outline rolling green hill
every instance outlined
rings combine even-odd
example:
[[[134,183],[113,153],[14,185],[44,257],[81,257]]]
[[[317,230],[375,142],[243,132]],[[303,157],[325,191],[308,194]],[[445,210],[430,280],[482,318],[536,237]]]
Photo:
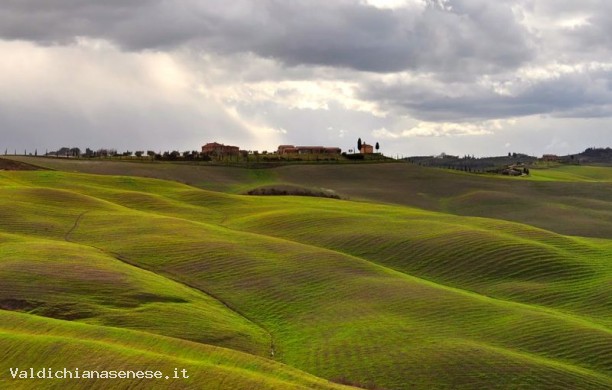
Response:
[[[346,388],[312,376],[287,366],[265,359],[223,348],[119,328],[91,325],[45,318],[32,315],[0,310],[0,356],[2,371],[0,378],[0,387],[10,389],[110,389],[142,389],[161,388],[182,389],[186,388],[287,389],[339,389]],[[83,371],[149,370],[162,372],[163,377],[159,379],[13,379],[9,368],[27,370],[31,367],[37,372],[45,367],[60,371],[65,368],[75,374],[77,367],[83,376]],[[182,373],[175,379],[174,370],[186,370],[186,379]]]
[[[586,182],[612,182],[612,167],[608,166],[568,165],[556,165],[550,168],[543,167],[536,169],[532,169],[531,175],[530,179],[534,180],[547,181]]]
[[[148,177],[177,181],[204,189],[234,193],[244,193],[261,186],[290,185],[316,189],[328,189],[346,199],[395,204],[460,215],[494,218],[526,224],[566,235],[607,238],[612,236],[612,167],[558,166],[553,168],[531,169],[531,177],[511,178],[500,176],[468,174],[464,172],[422,167],[406,163],[364,164],[294,165],[265,169],[258,169],[165,163],[147,163],[93,160],[95,161],[23,157],[10,157],[48,168],[72,172]]]
[[[612,240],[574,237],[524,224],[488,218],[475,218],[397,205],[302,197],[256,197],[209,191],[174,182],[134,177],[36,171],[32,172],[0,172],[0,324],[0,386],[30,386],[7,378],[9,368],[21,365],[95,368],[123,366],[169,370],[182,366],[194,374],[188,388],[335,388],[334,382],[372,388],[401,389],[560,388],[603,389],[612,386]],[[337,167],[330,166],[317,177],[315,167],[287,167],[272,171],[230,171],[245,176],[246,186],[286,181],[284,171],[308,170],[311,174],[293,178],[309,186]],[[390,164],[369,169],[407,170],[413,177],[431,172],[406,165]],[[457,175],[455,186],[468,186],[464,180],[489,180],[493,191],[508,182]],[[116,385],[133,388],[167,387],[143,380]],[[91,383],[69,383],[76,388],[89,388]],[[437,200],[449,209],[454,199]],[[99,380],[93,384],[103,389],[109,383]],[[525,181],[530,186],[549,182]],[[229,175],[227,183],[242,179]]]

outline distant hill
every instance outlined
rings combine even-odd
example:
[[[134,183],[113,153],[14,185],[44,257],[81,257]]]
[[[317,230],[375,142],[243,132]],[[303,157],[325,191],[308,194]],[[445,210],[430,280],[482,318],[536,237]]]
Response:
[[[566,162],[571,162],[576,161],[582,164],[612,164],[612,148],[608,147],[606,148],[589,148],[582,152],[574,156],[571,155],[563,157]]]
[[[487,157],[481,157],[477,158],[469,156],[462,157],[443,154],[438,156],[416,156],[405,158],[406,161],[422,166],[460,170],[470,172],[482,173],[491,172],[491,173],[500,172],[503,168],[514,165],[531,165],[543,159],[537,157],[519,153],[512,153],[507,156]],[[612,148],[589,148],[580,153],[562,156],[550,155],[545,155],[544,160],[566,164],[601,165],[612,165]]]
[[[536,162],[539,159],[536,157],[518,153],[514,153],[507,156],[487,157],[483,157],[477,158],[469,156],[462,157],[443,154],[439,156],[417,156],[405,158],[406,161],[422,166],[451,169],[477,173],[497,172],[508,166],[516,165],[529,164]]]

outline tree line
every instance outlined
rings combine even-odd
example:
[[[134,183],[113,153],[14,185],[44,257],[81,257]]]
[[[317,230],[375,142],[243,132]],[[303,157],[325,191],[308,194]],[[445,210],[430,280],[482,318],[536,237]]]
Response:
[[[77,147],[63,147],[53,151],[46,150],[44,154],[39,154],[44,156],[70,158],[109,158],[126,157],[147,158],[153,160],[177,160],[179,159],[190,160],[211,161],[211,156],[197,151],[186,151],[180,152],[176,150],[170,151],[158,152],[151,150],[146,151],[142,150],[118,152],[115,148],[105,148],[95,149],[87,148],[83,151]],[[28,153],[27,148],[23,152],[23,156],[39,156],[38,148]],[[19,155],[18,150],[14,149],[12,155]],[[4,155],[9,155],[8,147],[4,152]]]

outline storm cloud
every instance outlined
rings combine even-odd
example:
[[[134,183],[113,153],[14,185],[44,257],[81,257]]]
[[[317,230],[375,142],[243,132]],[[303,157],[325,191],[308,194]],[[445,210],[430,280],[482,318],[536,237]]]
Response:
[[[258,1],[190,0],[178,2],[155,0],[92,2],[88,0],[67,0],[46,2],[10,0],[3,3],[0,19],[0,35],[9,39],[21,39],[47,44],[67,44],[82,36],[107,39],[125,50],[167,50],[188,44],[200,50],[212,50],[218,53],[252,52],[260,56],[273,58],[291,66],[303,64],[346,67],[352,69],[376,72],[391,72],[409,69],[450,70],[463,67],[473,71],[486,69],[491,70],[515,66],[529,59],[531,55],[528,32],[516,21],[509,2],[455,1],[449,9],[432,2],[416,3],[404,9],[381,9],[360,1],[264,0]]]
[[[444,83],[438,88],[431,88],[435,81],[424,82],[418,80],[410,82],[398,82],[389,84],[373,83],[365,86],[361,92],[364,99],[377,101],[401,114],[407,114],[424,121],[452,121],[461,122],[477,120],[503,119],[535,115],[545,115],[568,117],[612,116],[612,66],[604,69],[572,69],[562,74],[558,74],[542,80],[523,80],[519,78],[512,78],[498,84]]]

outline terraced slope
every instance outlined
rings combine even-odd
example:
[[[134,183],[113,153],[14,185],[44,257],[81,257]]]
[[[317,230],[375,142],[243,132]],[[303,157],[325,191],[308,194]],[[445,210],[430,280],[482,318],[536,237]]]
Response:
[[[0,188],[3,220],[0,224],[0,254],[0,277],[8,283],[0,295],[7,302],[31,302],[39,306],[16,305],[4,308],[29,314],[8,314],[34,321],[52,321],[62,333],[64,326],[94,326],[135,337],[134,328],[150,337],[195,345],[218,345],[249,353],[236,366],[264,361],[282,371],[276,360],[324,379],[389,389],[428,388],[607,388],[612,386],[612,342],[610,296],[610,241],[572,238],[523,225],[487,219],[458,217],[404,207],[324,199],[239,196],[198,190],[181,184],[149,179],[82,175],[57,172],[0,173]],[[0,341],[10,363],[24,351],[10,342],[10,335]],[[295,371],[290,383],[329,385]],[[198,365],[202,387],[206,389],[208,369]],[[264,388],[283,376],[274,369]],[[73,322],[44,319],[39,316],[69,319]],[[160,360],[172,366],[172,359],[161,356]],[[47,259],[57,259],[57,272]],[[61,289],[48,281],[58,279]]]

